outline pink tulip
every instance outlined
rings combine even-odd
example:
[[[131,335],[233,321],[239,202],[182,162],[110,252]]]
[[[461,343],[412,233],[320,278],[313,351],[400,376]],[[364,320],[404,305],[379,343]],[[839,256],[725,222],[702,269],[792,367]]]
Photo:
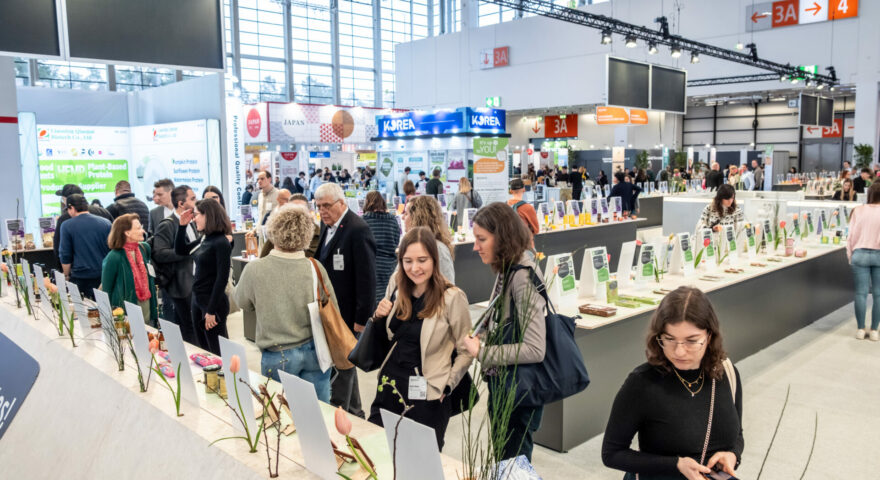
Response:
[[[233,355],[230,360],[229,369],[231,373],[235,374],[239,372],[240,368],[240,359],[238,355]]]
[[[335,412],[335,425],[337,430],[341,435],[348,436],[352,429],[352,424],[345,411],[341,407],[337,407],[337,409]]]

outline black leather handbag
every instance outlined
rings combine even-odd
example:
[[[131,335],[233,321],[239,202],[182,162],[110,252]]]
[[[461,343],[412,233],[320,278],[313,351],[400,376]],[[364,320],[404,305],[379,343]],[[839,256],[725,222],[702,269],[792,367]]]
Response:
[[[348,356],[348,360],[357,367],[366,372],[370,372],[380,368],[389,353],[391,346],[391,341],[388,339],[386,327],[387,323],[387,317],[377,319],[371,317],[367,322],[364,329],[360,334],[359,338],[354,348]],[[390,299],[393,304],[396,294],[396,289]]]

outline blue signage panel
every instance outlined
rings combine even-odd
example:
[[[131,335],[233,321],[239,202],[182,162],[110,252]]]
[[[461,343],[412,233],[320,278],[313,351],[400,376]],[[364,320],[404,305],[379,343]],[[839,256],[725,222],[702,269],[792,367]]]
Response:
[[[4,335],[0,333],[0,365],[4,366],[0,370],[0,439],[17,413],[36,380],[40,367],[36,360],[19,347]]]
[[[506,130],[506,114],[505,110],[485,108],[479,108],[475,109],[467,108],[465,110],[466,119],[465,126],[466,131],[478,133],[504,133]]]
[[[330,152],[328,151],[311,151],[313,152],[309,152],[309,155],[310,159],[329,159],[330,157]]]

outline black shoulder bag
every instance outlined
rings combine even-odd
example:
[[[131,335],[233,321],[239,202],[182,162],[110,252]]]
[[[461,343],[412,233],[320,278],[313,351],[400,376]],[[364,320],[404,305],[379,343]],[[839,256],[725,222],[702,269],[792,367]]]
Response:
[[[391,342],[388,338],[386,328],[388,316],[379,319],[373,318],[369,319],[360,335],[356,344],[348,356],[348,360],[357,367],[366,372],[370,372],[380,368],[388,355],[391,348]],[[390,300],[393,304],[396,298],[396,288],[392,293]]]

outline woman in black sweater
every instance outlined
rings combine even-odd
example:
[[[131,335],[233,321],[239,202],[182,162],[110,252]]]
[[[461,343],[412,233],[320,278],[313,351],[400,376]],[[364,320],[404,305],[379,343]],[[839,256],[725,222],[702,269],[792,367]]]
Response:
[[[178,255],[192,255],[194,263],[194,275],[192,291],[192,317],[200,347],[220,356],[219,336],[228,337],[226,323],[226,318],[229,312],[229,302],[225,292],[229,277],[231,262],[231,245],[227,235],[231,235],[231,224],[226,212],[218,202],[210,199],[204,199],[196,203],[194,211],[187,211],[181,214],[175,245],[175,250]],[[193,219],[196,223],[197,230],[203,234],[201,241],[188,242],[185,228]]]
[[[602,459],[606,466],[628,472],[624,479],[655,480],[679,479],[702,480],[714,470],[733,475],[740,462],[744,444],[742,432],[742,388],[738,373],[724,353],[718,321],[711,303],[700,290],[690,287],[679,287],[664,298],[653,316],[647,342],[648,362],[636,368],[628,377],[615,398],[602,446]],[[639,452],[629,448],[636,433],[639,440]]]

